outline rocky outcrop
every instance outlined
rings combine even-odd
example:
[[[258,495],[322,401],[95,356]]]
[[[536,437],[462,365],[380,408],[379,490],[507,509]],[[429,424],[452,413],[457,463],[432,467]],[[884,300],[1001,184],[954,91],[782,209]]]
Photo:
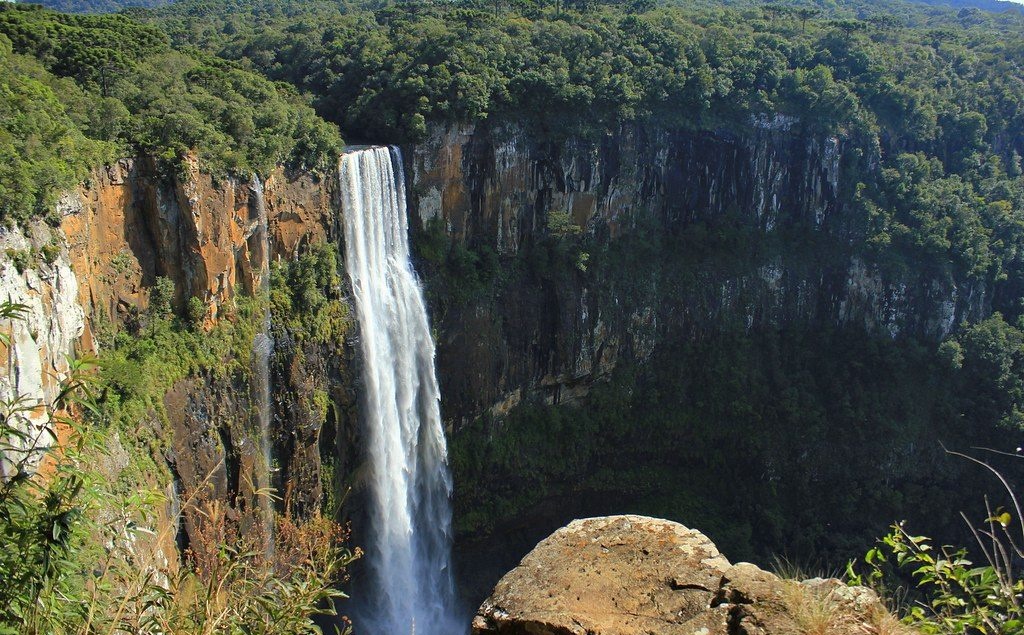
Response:
[[[863,587],[848,587],[836,580],[790,581],[743,562],[732,566],[705,535],[677,523],[640,516],[614,516],[573,521],[544,540],[499,582],[492,595],[482,604],[473,622],[473,634],[528,635],[793,635],[808,633],[847,635],[878,632],[880,624],[891,619],[875,593]]]
[[[358,460],[356,437],[358,430],[356,382],[353,377],[355,348],[332,343],[298,342],[285,334],[276,341],[273,369],[273,415],[272,440],[278,459],[278,467],[273,483],[282,498],[282,506],[299,517],[319,507],[325,499],[334,499],[343,482],[351,475]],[[326,493],[324,487],[337,489]],[[323,461],[330,463],[325,470]]]

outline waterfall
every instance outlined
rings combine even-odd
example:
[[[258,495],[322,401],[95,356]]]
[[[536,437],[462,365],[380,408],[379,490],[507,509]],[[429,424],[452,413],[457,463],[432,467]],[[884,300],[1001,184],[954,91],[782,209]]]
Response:
[[[369,531],[364,533],[367,585],[358,587],[356,626],[360,632],[375,635],[456,635],[467,630],[456,617],[451,564],[451,487],[439,402],[439,389],[434,367],[435,352],[423,296],[410,262],[404,181],[398,149],[372,148],[346,153],[340,160],[339,174],[342,196],[346,267],[352,283],[360,328],[364,389],[363,413],[368,465]]]
[[[268,220],[262,183],[257,176],[253,175],[251,188],[254,196],[257,226],[253,234],[258,235],[261,266],[259,277],[260,301],[264,303],[261,331],[255,336],[253,344],[253,387],[255,408],[263,461],[263,470],[258,487],[266,491],[259,500],[267,549],[272,553],[274,541],[273,501],[266,492],[272,485],[272,457],[270,436],[271,418],[271,395],[270,360],[275,346],[271,331],[271,318],[269,301],[270,281],[270,245]]]

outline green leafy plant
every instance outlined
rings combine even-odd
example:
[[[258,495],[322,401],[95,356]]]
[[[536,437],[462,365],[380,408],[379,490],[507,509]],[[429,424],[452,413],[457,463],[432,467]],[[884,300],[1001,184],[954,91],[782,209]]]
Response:
[[[0,557],[0,633],[39,633],[62,632],[65,625],[76,618],[76,605],[65,598],[83,590],[75,556],[85,518],[97,499],[90,494],[91,476],[79,468],[80,460],[94,445],[95,437],[87,427],[80,426],[69,413],[96,409],[89,386],[91,371],[96,367],[92,357],[70,361],[69,372],[52,404],[40,406],[22,395],[0,402],[0,538],[4,545]],[[0,320],[20,320],[27,307],[9,302],[0,303]],[[0,343],[10,345],[9,337],[0,333]]]
[[[850,562],[847,568],[847,578],[852,584],[867,585],[878,589],[887,597],[905,598],[904,621],[927,633],[979,633],[994,635],[1024,632],[1024,581],[1014,565],[1024,556],[1024,527],[1020,525],[1021,509],[1011,485],[1001,473],[987,462],[958,452],[949,452],[985,467],[999,479],[1012,502],[1016,517],[1001,508],[992,510],[986,498],[987,516],[982,526],[975,528],[961,512],[976,539],[977,549],[985,561],[975,564],[967,548],[946,545],[936,546],[931,538],[912,534],[900,523],[892,525],[891,531],[866,553],[862,563]]]

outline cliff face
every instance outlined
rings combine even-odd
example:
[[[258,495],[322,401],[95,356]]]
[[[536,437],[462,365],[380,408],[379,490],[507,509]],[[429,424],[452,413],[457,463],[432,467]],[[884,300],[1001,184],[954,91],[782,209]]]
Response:
[[[807,375],[820,351],[809,344],[790,368],[777,362],[791,352],[761,351],[757,339],[740,363],[762,360],[763,375],[722,387],[671,364],[687,343],[712,342],[688,360],[729,345],[712,339],[716,333],[818,332],[843,328],[855,335],[830,342],[830,355],[847,358],[848,343],[863,344],[862,332],[891,341],[941,339],[963,320],[988,314],[991,292],[952,273],[879,264],[859,248],[865,223],[856,201],[856,184],[876,168],[873,150],[851,140],[803,134],[791,120],[760,121],[746,133],[705,133],[625,127],[596,141],[570,137],[554,143],[516,126],[434,127],[427,141],[405,152],[411,223],[432,308],[445,416],[456,445],[487,444],[521,433],[500,424],[519,405],[589,404],[617,371],[632,366],[662,373],[652,385],[694,406],[684,422],[627,412],[600,429],[575,420],[554,430],[547,419],[526,430],[527,442],[492,456],[482,449],[456,470],[456,520],[499,514],[459,506],[466,491],[500,502],[501,514],[535,506],[520,541],[524,545],[580,504],[597,514],[640,499],[634,487],[647,487],[645,503],[671,513],[709,507],[689,496],[744,508],[747,485],[819,495],[849,484],[828,453],[840,448],[869,448],[850,465],[885,465],[885,488],[910,475],[935,488],[934,452],[921,459],[926,426],[904,433],[881,460],[861,435],[889,434],[890,416],[868,428],[804,430],[805,403],[733,408],[733,392],[759,385],[748,401],[770,402],[775,387],[839,404],[813,377],[795,389],[787,373]],[[14,329],[0,388],[46,402],[66,369],[65,353],[96,348],[95,326],[136,320],[160,276],[173,280],[179,312],[191,297],[201,299],[207,327],[222,319],[231,298],[260,289],[267,259],[290,261],[314,244],[339,242],[336,181],[277,170],[263,182],[213,178],[189,163],[182,174],[161,174],[153,161],[125,160],[100,172],[61,202],[62,226],[53,233],[39,226],[0,236],[0,291],[32,307],[30,320],[1,328]],[[316,505],[322,494],[322,457],[333,457],[335,476],[356,475],[356,365],[350,344],[306,339],[275,322],[275,345],[270,367],[274,485],[293,511]],[[244,376],[193,375],[175,384],[143,426],[168,443],[160,459],[172,468],[178,491],[192,490],[209,475],[217,498],[239,499],[245,483],[256,483],[261,451],[253,443],[253,388]],[[557,436],[567,453],[586,445],[570,463],[544,457],[521,471],[521,462]],[[803,509],[806,496],[792,496],[801,509],[761,514],[774,524],[764,540],[789,545],[783,521]],[[891,373],[906,384],[926,385],[921,368],[897,355]],[[928,407],[890,399],[879,409],[929,418]],[[553,481],[592,478],[588,491],[544,491]],[[483,415],[498,421],[478,436],[461,434]],[[519,547],[498,529],[495,545],[505,559]],[[635,465],[652,466],[653,477],[620,478]],[[803,436],[748,433],[772,424]],[[715,451],[755,438],[734,457]],[[721,464],[740,468],[726,488]],[[872,410],[852,405],[850,417],[873,417]],[[886,395],[886,388],[867,383],[869,395]],[[524,471],[544,482],[514,481]],[[256,506],[251,498],[239,503],[242,513]],[[342,275],[336,297],[348,296]],[[623,393],[649,395],[626,384]]]
[[[251,293],[259,287],[262,268],[266,258],[259,235],[261,210],[265,209],[272,245],[271,259],[292,259],[303,246],[326,241],[334,226],[334,182],[278,170],[262,184],[231,179],[217,180],[201,171],[194,161],[187,163],[184,175],[162,175],[152,160],[125,160],[95,173],[91,185],[84,187],[69,201],[62,225],[74,269],[81,280],[80,299],[90,318],[123,319],[131,307],[145,308],[149,290],[159,276],[174,281],[179,307],[187,297],[203,299],[210,319],[217,319],[220,307],[240,292]]]
[[[311,245],[332,241],[337,206],[335,181],[278,169],[263,182],[213,178],[188,161],[182,174],[163,174],[153,160],[128,159],[94,172],[89,182],[64,197],[59,205],[63,224],[54,230],[40,224],[0,235],[0,297],[27,305],[26,319],[1,326],[12,336],[0,382],[0,397],[23,396],[38,406],[38,420],[68,371],[68,355],[103,347],[94,334],[99,327],[129,328],[144,311],[158,277],[174,282],[176,310],[183,311],[188,298],[201,299],[208,328],[223,317],[223,309],[237,294],[252,294],[261,287],[268,260],[293,260]],[[240,513],[256,508],[248,484],[258,483],[263,456],[251,433],[254,408],[248,378],[235,374],[191,376],[177,383],[164,398],[161,412],[151,412],[139,425],[153,438],[170,440],[162,456],[174,475],[176,491],[191,492],[208,479],[214,497],[240,505]],[[274,391],[272,440],[277,464],[274,485],[287,496],[288,509],[298,512],[320,503],[321,431],[328,424],[332,443],[353,426],[345,407],[352,402],[347,366],[350,360],[344,345],[294,342],[284,329],[269,370]],[[335,408],[312,404],[321,393],[328,395]],[[114,479],[127,463],[112,461],[109,477]],[[268,228],[269,243],[261,239],[264,219]]]
[[[748,330],[795,325],[849,325],[895,337],[909,335],[935,339],[947,336],[959,321],[988,313],[988,290],[944,272],[885,270],[853,246],[866,221],[856,205],[856,183],[876,167],[876,152],[844,139],[803,134],[793,120],[759,121],[745,134],[668,131],[627,126],[594,142],[572,137],[552,144],[517,126],[439,126],[410,154],[412,210],[424,226],[439,222],[451,239],[478,251],[497,253],[507,271],[536,255],[538,245],[551,238],[551,214],[571,222],[577,237],[576,270],[561,276],[535,267],[497,278],[482,297],[455,307],[439,307],[439,364],[448,421],[457,428],[485,412],[500,415],[528,396],[552,403],[579,398],[623,359],[644,361],[659,343],[680,333],[698,333],[731,321]]]
[[[3,362],[0,368],[0,399],[9,404],[21,399],[20,407],[25,408],[20,427],[29,434],[25,443],[10,440],[16,447],[48,446],[55,440],[44,427],[46,407],[52,403],[69,371],[69,359],[73,356],[78,339],[85,330],[85,315],[77,300],[80,285],[71,267],[68,251],[57,241],[52,240],[48,228],[41,224],[33,224],[24,230],[10,229],[0,232],[0,298],[22,306],[21,319],[8,321],[0,326],[0,330],[9,337],[10,346],[0,346]],[[8,465],[0,456],[0,475],[5,475]]]
[[[500,416],[525,399],[556,403],[580,399],[623,360],[646,361],[662,341],[734,322],[747,330],[786,325],[853,325],[892,336],[945,337],[962,319],[975,319],[988,312],[989,292],[946,273],[884,270],[852,246],[863,222],[854,202],[858,176],[875,169],[876,156],[848,140],[799,133],[795,122],[782,118],[757,122],[747,134],[681,132],[626,126],[597,140],[545,141],[518,126],[433,126],[428,140],[405,154],[415,232],[437,222],[450,239],[469,248],[496,254],[505,273],[485,281],[485,293],[435,312],[446,419],[457,428],[485,412]],[[37,368],[58,369],[83,330],[83,349],[93,348],[90,326],[98,320],[122,321],[146,306],[149,290],[159,276],[174,281],[179,310],[190,296],[202,299],[211,323],[231,297],[257,289],[267,256],[258,232],[265,209],[272,259],[291,259],[308,245],[338,239],[334,217],[338,206],[334,182],[278,170],[263,183],[213,179],[191,161],[180,175],[161,174],[153,160],[124,160],[94,174],[91,182],[62,201],[64,247],[38,283],[9,264],[3,269],[10,297],[38,296],[35,322],[24,331],[48,334],[40,355],[24,355],[28,341],[20,334],[8,359],[9,383],[23,383],[18,392],[37,394],[50,382]],[[549,224],[554,213],[568,220],[575,236],[569,271],[556,271],[552,259],[566,256],[554,249],[538,261],[538,251],[554,236]],[[739,228],[745,242],[701,247]],[[8,242],[20,244],[28,239],[11,234]]]
[[[499,252],[513,255],[534,231],[543,228],[548,211],[566,211],[579,226],[594,229],[603,224],[612,236],[649,216],[668,226],[736,212],[766,232],[782,225],[800,224],[841,234],[849,230],[843,198],[848,185],[842,177],[852,170],[866,168],[871,159],[855,153],[836,138],[809,138],[790,132],[793,122],[781,117],[776,120],[760,122],[747,137],[667,131],[627,125],[597,141],[571,137],[561,142],[538,141],[536,135],[518,126],[458,126],[433,128],[429,139],[415,149],[414,166],[417,209],[422,220],[442,216],[450,233],[465,241],[493,243]]]

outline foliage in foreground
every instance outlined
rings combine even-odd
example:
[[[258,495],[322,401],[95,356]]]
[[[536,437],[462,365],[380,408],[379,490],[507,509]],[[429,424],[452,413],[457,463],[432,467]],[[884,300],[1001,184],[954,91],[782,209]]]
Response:
[[[103,462],[104,435],[98,429],[79,423],[83,411],[103,415],[90,393],[91,364],[76,362],[55,403],[38,422],[37,407],[17,398],[0,406],[0,454],[4,459],[0,490],[0,580],[0,633],[7,635],[122,633],[200,634],[227,633],[305,634],[319,632],[311,617],[334,614],[334,600],[344,596],[332,585],[344,577],[345,567],[360,554],[344,548],[346,533],[337,523],[316,515],[302,522],[278,516],[272,551],[258,529],[240,527],[217,502],[207,501],[203,489],[186,495],[177,514],[161,518],[167,502],[159,494],[142,491],[129,496],[117,493],[95,466]],[[166,556],[174,551],[175,528],[181,520],[198,529],[182,564]],[[6,302],[0,308],[2,318],[16,319],[21,309]]]
[[[320,516],[301,522],[280,515],[276,519],[273,544],[270,548],[258,529],[249,527],[244,533],[220,501],[206,501],[197,496],[186,511],[198,527],[202,540],[187,551],[184,565],[176,571],[162,571],[156,566],[140,575],[133,549],[111,554],[102,564],[102,583],[111,597],[120,599],[115,606],[105,597],[99,598],[95,625],[72,632],[104,631],[149,634],[297,634],[321,633],[312,620],[314,616],[335,616],[335,600],[346,597],[332,585],[344,579],[345,567],[360,554],[340,547],[349,535],[338,523]]]
[[[987,462],[953,453],[978,463],[997,476],[1011,500],[1016,517],[1001,508],[993,511],[986,500],[988,516],[981,528],[974,528],[961,512],[977,542],[972,552],[965,548],[947,545],[937,546],[931,538],[911,534],[902,523],[893,525],[889,534],[880,539],[875,547],[867,552],[862,562],[851,562],[846,569],[850,583],[875,587],[885,597],[896,599],[906,622],[926,633],[943,634],[976,633],[986,635],[1011,635],[1024,632],[1024,580],[1017,569],[1024,554],[1024,527],[1021,523],[1021,509],[1009,480]],[[971,559],[980,554],[982,562],[976,562]]]

